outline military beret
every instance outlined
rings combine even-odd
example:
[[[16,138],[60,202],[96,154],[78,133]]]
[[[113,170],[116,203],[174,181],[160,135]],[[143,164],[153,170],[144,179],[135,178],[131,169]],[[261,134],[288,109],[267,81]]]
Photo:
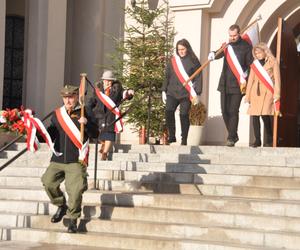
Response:
[[[68,96],[77,95],[79,91],[79,87],[77,86],[69,85],[65,85],[61,90],[60,94],[62,94],[60,95],[64,97]]]

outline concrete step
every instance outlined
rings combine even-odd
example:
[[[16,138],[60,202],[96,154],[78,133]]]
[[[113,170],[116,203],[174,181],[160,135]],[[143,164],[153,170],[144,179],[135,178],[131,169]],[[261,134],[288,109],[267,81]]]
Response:
[[[194,163],[211,164],[240,164],[244,165],[269,166],[284,166],[299,167],[300,163],[300,156],[294,155],[284,155],[279,153],[276,155],[258,155],[254,157],[251,152],[242,154],[220,154],[216,153],[202,154],[174,154],[174,152],[166,153],[158,152],[160,153],[112,153],[112,161],[118,161],[125,162],[123,161],[146,162],[150,162],[157,163],[161,162],[172,163],[181,163],[190,164]],[[51,152],[45,151],[39,151],[35,153],[27,153],[22,156],[18,159],[18,164],[22,163],[26,166],[34,164],[35,165],[48,163],[51,156]],[[11,157],[17,153],[16,151],[8,151],[0,154],[7,154],[7,157]],[[89,161],[90,165],[94,165],[94,154],[95,153],[91,152]],[[7,159],[1,159],[0,164],[3,164]]]
[[[83,208],[82,218],[88,221],[92,218],[99,218],[107,220],[116,220],[129,221],[148,222],[154,224],[158,224],[163,223],[181,225],[196,225],[202,227],[225,227],[239,229],[243,229],[279,232],[280,231],[298,233],[300,232],[300,218],[292,217],[261,215],[255,215],[231,213],[229,212],[225,213],[220,211],[216,212],[172,209],[162,208],[137,207],[131,208],[122,207],[85,205]],[[49,216],[44,217],[42,216],[31,216],[37,213],[42,212],[54,214],[57,208],[51,205],[49,207],[49,211],[40,209],[39,211],[33,210],[31,215],[22,211],[15,213],[6,213],[0,212],[0,227],[27,227],[42,228],[42,225],[51,224]],[[97,231],[95,228],[88,230],[89,231]],[[140,230],[135,233],[139,234]],[[184,235],[179,236],[184,238]]]
[[[22,241],[18,242],[14,241],[0,241],[0,249],[3,250],[14,250],[12,249],[19,250],[42,250],[40,249],[47,250],[87,250],[86,246],[80,246],[61,244],[56,244],[38,243],[40,242],[35,243]],[[93,247],[89,247],[88,250],[118,250],[115,248],[109,248],[103,247],[105,248]]]
[[[237,231],[235,237],[241,237],[240,233],[244,231],[244,235],[248,235],[252,233],[257,235],[268,233],[286,234],[292,231],[282,231],[271,229],[270,231],[271,226],[264,229],[254,228],[243,228],[238,226],[215,225],[211,223],[195,224],[181,224],[173,222],[169,223],[162,221],[131,220],[131,218],[103,220],[104,219],[93,218],[95,219],[81,219],[78,223],[80,232],[116,233],[123,234],[138,235],[142,234],[148,237],[154,236],[155,237],[184,238],[197,240],[200,239],[204,232],[216,230],[217,231],[223,230],[225,235],[230,235],[226,232],[231,232],[233,236]],[[68,227],[69,219],[65,218],[63,219],[62,223],[50,223],[50,216],[43,216],[30,216],[28,226],[29,228],[44,230],[64,230]],[[240,238],[240,242],[245,244],[260,245],[262,242],[253,241]],[[229,242],[225,239],[211,237],[209,240],[216,241],[220,241]],[[299,234],[299,231],[295,231],[295,235]],[[274,221],[273,225],[275,225]]]
[[[98,171],[102,170],[119,171],[123,170],[124,171],[149,172],[181,173],[217,174],[246,175],[257,176],[300,177],[300,168],[294,167],[280,167],[244,165],[216,164],[194,164],[172,163],[160,163],[138,162],[131,162],[103,161],[98,163]],[[41,165],[32,164],[28,166],[14,164],[1,171],[0,175],[7,176],[11,175],[14,176],[20,175],[24,172],[23,176],[27,175],[32,176],[32,171],[42,173],[49,164],[49,162],[46,164],[39,164]],[[92,173],[94,173],[94,163],[87,168]],[[26,169],[30,169],[30,171],[26,171]]]
[[[257,215],[272,215],[279,216],[300,217],[300,201],[260,199],[238,198],[227,197],[190,195],[170,194],[155,194],[123,193],[96,191],[86,191],[83,196],[83,202],[88,208],[90,203],[94,207],[102,205],[138,207],[144,207],[165,208],[187,210],[207,211],[218,212],[241,213]],[[9,212],[11,208],[14,211],[20,211],[17,209],[26,205],[27,211],[40,214],[49,213],[49,200],[44,190],[40,189],[25,190],[21,189],[2,189],[0,193],[0,211],[4,211]],[[55,211],[53,207],[51,211]]]
[[[106,185],[106,179],[110,184],[112,188],[114,183],[116,187],[122,187],[122,186],[115,181],[124,181],[124,187],[130,185],[134,187],[141,186],[145,183],[175,183],[179,184],[183,183],[202,184],[214,184],[238,186],[239,185],[253,187],[284,188],[288,189],[293,188],[295,189],[300,188],[300,177],[257,176],[230,174],[212,174],[208,173],[204,174],[196,174],[185,172],[155,172],[124,170],[117,170],[101,169],[97,171],[97,176],[100,188]],[[45,168],[33,167],[9,167],[0,173],[0,186],[6,185],[11,186],[15,185],[28,186],[40,186],[41,184],[40,178],[45,171]],[[91,181],[94,177],[94,169],[88,168],[88,171]]]
[[[174,145],[170,146],[162,145],[148,145],[126,144],[116,144],[113,149],[114,152],[125,153],[149,153],[153,154],[158,153],[188,154],[231,154],[240,155],[245,153],[254,156],[278,155],[291,156],[300,156],[299,148],[290,148],[284,147],[285,148],[276,147],[278,148],[264,147],[259,148],[243,147],[234,147],[230,148],[225,146],[207,146],[203,145],[197,146],[188,146]],[[17,143],[11,150],[21,150],[26,147],[26,143]],[[45,143],[41,143],[41,147],[38,151],[49,151],[48,147]],[[90,143],[90,151],[92,154],[95,150],[95,145]]]
[[[146,192],[150,193],[154,192],[161,193],[167,193],[190,194],[208,196],[225,196],[229,197],[250,198],[258,198],[275,200],[291,200],[300,201],[300,189],[284,188],[270,188],[250,186],[237,186],[217,184],[176,184],[169,187],[163,184],[159,183],[158,186],[152,185],[148,186],[144,184],[145,188],[136,190],[136,192]],[[10,189],[0,194],[0,199],[10,199],[14,194],[17,197],[24,197],[24,194],[19,194],[20,188],[26,189],[27,187],[18,186],[14,189]],[[35,187],[31,186],[31,189],[25,192],[28,193],[26,194],[39,191],[34,189]],[[114,191],[120,193],[124,192],[124,189],[120,189],[120,191]],[[92,179],[91,181],[91,186],[93,184]],[[41,198],[46,196],[42,195],[41,194]]]
[[[91,232],[84,234],[69,234],[64,231],[49,230],[45,231],[34,229],[11,229],[11,239],[19,241],[43,242],[47,243],[52,242],[54,238],[56,243],[61,244],[67,242],[71,242],[75,245],[106,247],[112,247],[122,249],[187,249],[185,250],[194,249],[228,250],[265,249],[267,250],[271,249],[275,250],[284,246],[290,246],[290,249],[296,249],[294,244],[298,243],[296,237],[287,237],[286,241],[275,241],[272,239],[279,236],[276,234],[265,235],[266,239],[261,239],[263,246],[255,246],[232,243],[224,243],[204,240],[196,240],[178,239],[159,237],[148,237],[137,235],[134,236],[126,234],[115,234],[103,233],[99,234]],[[207,232],[209,231],[203,233],[203,238],[209,238],[216,232]]]

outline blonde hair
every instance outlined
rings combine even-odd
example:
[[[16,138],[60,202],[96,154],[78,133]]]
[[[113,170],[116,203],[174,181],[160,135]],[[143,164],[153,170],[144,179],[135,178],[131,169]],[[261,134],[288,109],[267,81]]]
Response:
[[[269,47],[268,47],[266,43],[261,42],[257,44],[253,47],[252,52],[254,58],[257,59],[255,56],[255,52],[257,49],[263,51],[266,55],[266,59],[270,58],[275,59],[275,58]]]

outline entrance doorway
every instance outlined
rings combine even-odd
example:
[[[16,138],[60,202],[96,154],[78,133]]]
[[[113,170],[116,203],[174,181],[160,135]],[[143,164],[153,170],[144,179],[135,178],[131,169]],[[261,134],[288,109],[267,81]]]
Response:
[[[296,40],[295,39],[297,36],[288,21],[284,21],[283,24],[281,46],[280,71],[281,71],[281,111],[283,116],[278,119],[278,141],[277,145],[281,147],[300,147],[300,77],[299,73],[300,67],[300,57],[298,56]],[[276,55],[277,35],[276,35],[271,45],[272,52]]]
[[[3,98],[3,109],[8,108],[17,108],[21,106],[22,102],[23,71],[24,51],[24,17],[14,16],[6,16],[5,42],[5,58],[4,75]]]

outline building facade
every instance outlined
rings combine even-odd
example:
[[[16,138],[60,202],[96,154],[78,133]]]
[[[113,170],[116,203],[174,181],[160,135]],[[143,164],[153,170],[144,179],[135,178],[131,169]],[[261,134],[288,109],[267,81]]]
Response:
[[[0,104],[4,107],[21,104],[34,109],[39,117],[44,116],[61,104],[59,89],[66,83],[78,84],[80,72],[86,72],[91,81],[97,80],[102,72],[100,66],[109,65],[110,61],[106,55],[114,50],[114,46],[109,36],[122,37],[126,18],[124,14],[124,7],[131,4],[131,0],[12,0],[0,0]],[[294,57],[289,56],[285,66],[298,65],[299,60],[296,41],[299,41],[300,27],[300,1],[295,0],[169,0],[170,13],[174,18],[174,25],[176,33],[175,41],[182,38],[188,39],[202,64],[206,61],[209,51],[218,49],[223,42],[227,41],[227,30],[230,25],[236,23],[244,28],[261,14],[262,18],[259,22],[261,40],[273,46],[277,31],[277,18],[282,16],[292,33],[290,37],[291,43],[290,50],[293,55],[293,42],[295,48]],[[218,82],[222,67],[222,60],[215,60],[203,72],[204,84],[202,100],[207,107],[208,115],[204,129],[204,143],[212,145],[222,145],[227,137],[221,114],[219,93],[217,89]],[[283,131],[288,130],[293,130],[291,135],[299,139],[298,112],[300,75],[295,79],[294,88],[295,96],[291,115],[287,112],[286,118],[293,117],[281,126]],[[252,139],[251,125],[249,117],[246,113],[247,107],[242,103],[240,111],[239,136],[240,140],[236,145],[247,146]],[[137,135],[132,134],[129,128],[121,136],[121,142],[134,143],[138,142]],[[300,146],[298,142],[284,145],[287,146]],[[151,4],[158,5],[161,1],[150,0]],[[293,121],[293,129],[285,127]],[[287,135],[282,135],[284,141]]]

